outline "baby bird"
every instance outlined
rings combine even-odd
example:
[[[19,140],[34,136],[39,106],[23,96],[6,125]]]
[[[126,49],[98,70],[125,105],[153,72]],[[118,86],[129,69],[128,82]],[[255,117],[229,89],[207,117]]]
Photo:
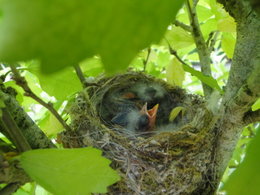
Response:
[[[155,128],[156,116],[159,104],[155,105],[152,109],[147,110],[147,103],[145,103],[143,107],[139,110],[138,109],[136,106],[135,108],[131,107],[126,109],[121,112],[120,112],[110,121],[113,123],[121,126],[124,127],[129,130],[134,131],[151,131]]]

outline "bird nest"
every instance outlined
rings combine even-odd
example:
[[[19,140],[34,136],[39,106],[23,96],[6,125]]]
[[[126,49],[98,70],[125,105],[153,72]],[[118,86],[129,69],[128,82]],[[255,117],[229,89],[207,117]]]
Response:
[[[121,181],[110,187],[108,194],[207,194],[206,191],[208,180],[207,176],[211,159],[212,145],[213,138],[209,132],[212,126],[212,114],[206,107],[205,103],[201,97],[188,94],[182,89],[168,85],[165,81],[154,78],[141,73],[127,73],[116,76],[101,78],[95,83],[87,87],[75,98],[75,102],[70,110],[71,122],[72,131],[63,132],[60,137],[64,146],[70,148],[91,146],[102,150],[105,157],[109,158],[112,162],[111,166],[118,171],[121,177]],[[129,89],[135,92],[141,103],[148,103],[148,108],[159,102],[158,113],[155,128],[149,131],[131,130],[111,122],[119,107],[117,101],[123,93],[128,93]],[[169,116],[172,110],[177,107],[182,108],[182,112],[177,113],[175,118],[169,121]],[[154,89],[151,93],[145,94],[146,89]]]

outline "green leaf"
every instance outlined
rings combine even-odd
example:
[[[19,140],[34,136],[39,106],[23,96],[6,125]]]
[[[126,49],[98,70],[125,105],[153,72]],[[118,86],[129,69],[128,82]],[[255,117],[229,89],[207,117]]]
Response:
[[[225,52],[228,58],[232,59],[235,47],[236,39],[236,35],[233,33],[223,33],[222,36],[222,41],[221,43],[223,51]]]
[[[180,27],[172,26],[172,29],[167,31],[166,35],[165,36],[167,40],[170,44],[172,48],[176,50],[179,49],[186,47],[187,47],[193,44],[194,42],[193,38],[191,34]],[[167,45],[168,43],[164,44]]]
[[[184,0],[166,0],[162,1],[154,0],[100,0],[96,1],[90,0],[79,0],[75,1],[67,0],[54,0],[50,1],[44,0],[2,0],[1,6],[3,13],[0,31],[0,61],[13,63],[15,61],[23,61],[31,59],[40,59],[43,72],[53,72],[65,67],[77,64],[81,61],[96,54],[100,55],[105,68],[109,72],[114,72],[124,70],[139,51],[153,42],[159,42],[168,26],[174,19],[177,12],[182,5]],[[27,8],[30,4],[30,9]]]
[[[174,120],[181,112],[182,116],[185,114],[186,109],[184,107],[178,106],[179,107],[175,107],[174,110],[173,108],[170,114],[169,119],[170,122],[174,121]]]
[[[169,65],[166,68],[166,76],[167,82],[171,84],[176,86],[176,85],[181,87],[183,82],[185,78],[185,72],[181,63],[175,58],[173,58]]]
[[[54,135],[60,132],[64,129],[62,125],[57,119],[54,115],[49,112],[48,112],[46,117],[42,120],[38,124],[42,131],[48,136]]]
[[[217,23],[215,19],[216,18],[212,18],[206,21],[206,22],[201,25],[201,30],[205,38],[208,38],[209,34],[212,32],[217,30]]]
[[[199,21],[202,22],[207,20],[213,16],[213,13],[210,11],[212,10],[206,7],[201,5],[197,5],[197,6],[196,8]]]
[[[104,69],[102,65],[101,59],[97,57],[93,57],[83,61],[83,62],[80,63],[80,66],[84,74],[88,76],[97,76],[101,74],[103,71],[104,73]]]
[[[259,167],[260,163],[260,157],[259,153],[260,143],[260,135],[259,131],[260,129],[258,127],[258,132],[256,136],[252,141],[248,147],[244,161],[235,171],[230,177],[225,186],[223,188],[227,191],[228,195],[233,195],[244,194],[251,195],[260,194],[260,171]]]
[[[32,71],[38,77],[41,88],[51,96],[54,96],[56,99],[61,100],[65,100],[70,96],[74,94],[82,89],[82,86],[79,79],[74,71],[74,69],[70,67],[54,73],[46,75],[47,74],[42,74],[37,67],[29,67],[30,71]]]
[[[212,13],[214,13],[215,17],[217,22],[218,30],[222,32],[236,32],[236,24],[233,18],[224,10],[223,5],[216,2],[216,0],[210,0],[209,2],[211,9]]]
[[[260,97],[252,106],[252,111],[256,111],[256,110],[260,109]]]
[[[219,19],[218,22],[218,30],[222,32],[236,32],[236,23],[234,19],[230,16],[225,17],[227,18]]]
[[[87,195],[93,193],[107,193],[107,187],[120,179],[116,172],[109,167],[110,161],[101,156],[101,151],[90,147],[87,148],[75,149],[49,149],[33,150],[26,152],[21,155],[21,163],[22,167],[31,178],[49,191],[56,195],[69,195],[74,194]]]
[[[213,77],[204,75],[202,72],[198,71],[191,67],[187,65],[183,64],[183,67],[184,71],[191,73],[192,75],[197,77],[198,79],[212,88],[217,90],[222,94],[223,92],[217,82]]]

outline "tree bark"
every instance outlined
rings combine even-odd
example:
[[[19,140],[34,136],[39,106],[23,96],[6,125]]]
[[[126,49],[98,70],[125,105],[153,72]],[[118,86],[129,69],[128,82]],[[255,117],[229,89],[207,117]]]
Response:
[[[252,104],[259,98],[260,94],[260,14],[254,11],[248,1],[244,0],[232,0],[234,1],[219,0],[219,2],[223,4],[225,8],[235,20],[237,24],[237,40],[229,77],[225,92],[220,109],[220,113],[222,116],[217,124],[216,132],[216,139],[213,158],[215,173],[216,173],[215,178],[219,182],[226,168],[234,150],[244,126],[246,124],[244,120],[248,113],[251,113],[251,121],[256,121],[259,116],[259,112],[252,112],[251,109]]]

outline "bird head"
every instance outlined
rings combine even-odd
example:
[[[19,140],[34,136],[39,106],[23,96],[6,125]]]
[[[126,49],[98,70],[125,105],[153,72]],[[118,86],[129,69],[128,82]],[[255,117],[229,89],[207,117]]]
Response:
[[[159,105],[160,104],[157,104],[152,108],[148,110],[147,108],[147,104],[146,102],[140,111],[141,115],[146,115],[148,118],[148,125],[147,130],[153,130],[155,127],[156,118]]]

